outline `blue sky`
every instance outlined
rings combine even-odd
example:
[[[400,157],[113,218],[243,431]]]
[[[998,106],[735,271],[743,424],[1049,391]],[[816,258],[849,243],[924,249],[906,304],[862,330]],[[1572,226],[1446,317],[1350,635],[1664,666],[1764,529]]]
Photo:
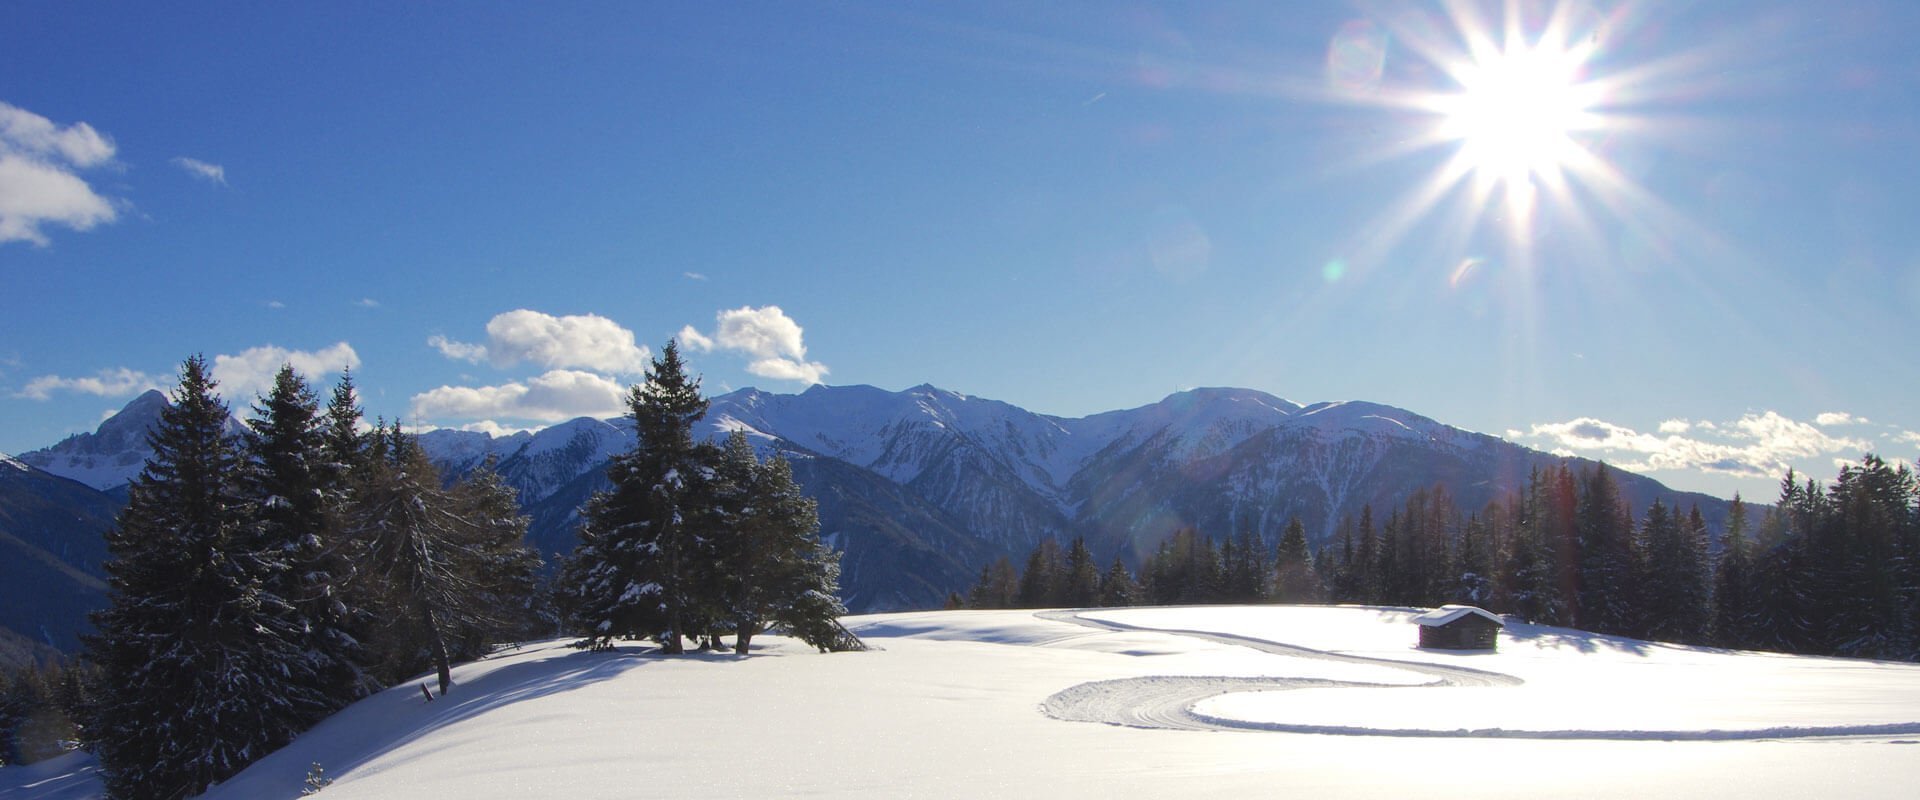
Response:
[[[1430,3],[970,4],[487,5],[209,4],[190,9],[27,2],[0,14],[0,452],[33,449],[86,429],[199,351],[240,395],[287,359],[323,383],[352,363],[370,413],[424,425],[523,428],[616,411],[619,389],[668,337],[680,335],[709,390],[862,383],[898,390],[924,382],[1068,417],[1142,404],[1194,385],[1250,386],[1297,401],[1371,399],[1528,444],[1621,462],[1684,488],[1770,499],[1783,466],[1824,478],[1868,449],[1908,461],[1920,450],[1914,327],[1920,307],[1920,47],[1920,10],[1908,3]],[[1516,52],[1543,53],[1553,80],[1524,107],[1569,105],[1564,117],[1473,123],[1458,101],[1485,99],[1492,65]]]

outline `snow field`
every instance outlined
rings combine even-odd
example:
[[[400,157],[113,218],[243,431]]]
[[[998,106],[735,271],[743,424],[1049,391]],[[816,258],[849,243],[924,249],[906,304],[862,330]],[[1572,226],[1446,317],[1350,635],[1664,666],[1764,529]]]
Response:
[[[451,694],[426,703],[416,681],[365,699],[216,789],[213,798],[296,798],[313,761],[335,781],[316,798],[738,797],[1131,798],[1242,796],[1353,797],[1911,797],[1920,775],[1920,737],[1867,732],[1870,722],[1919,720],[1920,667],[1670,648],[1550,629],[1517,628],[1497,655],[1448,655],[1412,650],[1411,612],[1384,609],[1253,607],[1081,611],[1092,620],[1023,611],[961,611],[852,617],[846,622],[878,650],[822,655],[791,640],[768,636],[752,655],[655,656],[636,644],[608,654],[574,651],[557,642],[534,644],[457,668]],[[1384,727],[1479,707],[1475,696],[1517,715],[1531,704],[1558,729],[1581,730],[1605,721],[1610,704],[1568,705],[1604,686],[1711,688],[1716,676],[1735,687],[1793,689],[1798,700],[1745,705],[1750,698],[1726,689],[1728,709],[1702,702],[1670,720],[1689,729],[1713,729],[1724,719],[1695,720],[1690,714],[1751,715],[1756,724],[1847,723],[1856,733],[1840,737],[1721,741],[1616,741],[1311,735],[1260,730],[1165,730],[1159,722],[1204,719],[1189,703],[1244,723],[1296,722],[1311,710],[1324,722]],[[1197,700],[1140,694],[1124,703],[1145,721],[1134,726],[1063,721],[1047,715],[1049,698],[1105,684],[1207,688]],[[0,798],[97,797],[98,788],[78,760],[58,766],[0,769]],[[1469,675],[1514,677],[1525,683],[1486,689],[1420,685]],[[1310,688],[1218,695],[1236,682],[1289,682]],[[1654,714],[1681,692],[1675,691],[1640,706]],[[1392,684],[1381,688],[1333,687],[1335,683]],[[1215,632],[1216,638],[1144,628]],[[22,777],[37,769],[34,789]]]

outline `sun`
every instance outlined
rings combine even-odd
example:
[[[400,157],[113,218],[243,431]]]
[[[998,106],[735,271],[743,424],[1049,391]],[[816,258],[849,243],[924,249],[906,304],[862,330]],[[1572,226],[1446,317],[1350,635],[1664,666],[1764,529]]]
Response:
[[[1561,171],[1581,160],[1586,151],[1573,137],[1596,126],[1597,119],[1590,109],[1597,99],[1595,90],[1580,81],[1581,53],[1543,43],[1478,53],[1473,60],[1454,66],[1452,73],[1460,91],[1433,97],[1433,110],[1440,115],[1438,137],[1458,144],[1458,156],[1479,180],[1503,185],[1510,197],[1517,192],[1530,192],[1536,179],[1556,179]]]

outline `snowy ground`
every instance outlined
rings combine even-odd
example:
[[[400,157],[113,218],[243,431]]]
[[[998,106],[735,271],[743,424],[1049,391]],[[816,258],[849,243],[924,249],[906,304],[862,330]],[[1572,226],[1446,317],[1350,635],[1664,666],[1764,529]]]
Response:
[[[1218,607],[1064,612],[933,612],[849,618],[848,623],[878,650],[823,656],[776,636],[751,656],[654,657],[641,647],[587,654],[548,642],[457,668],[453,693],[427,704],[416,685],[397,687],[348,709],[213,792],[213,798],[297,798],[312,762],[336,780],[320,798],[479,798],[671,796],[1064,797],[1268,796],[1387,797],[1689,796],[1694,797],[1912,797],[1920,771],[1920,666],[1676,648],[1542,627],[1516,626],[1501,637],[1499,654],[1416,651],[1410,611],[1370,608]],[[99,791],[80,758],[0,771],[0,798],[91,797]]]

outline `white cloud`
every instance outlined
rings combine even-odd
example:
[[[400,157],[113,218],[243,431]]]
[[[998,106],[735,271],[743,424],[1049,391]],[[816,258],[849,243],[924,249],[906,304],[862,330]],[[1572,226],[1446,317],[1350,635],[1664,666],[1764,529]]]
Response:
[[[61,126],[44,117],[0,101],[0,242],[23,241],[42,246],[50,243],[40,227],[45,224],[59,224],[81,232],[117,217],[113,204],[77,175],[76,170],[100,166],[109,162],[116,151],[112,142],[84,122]]]
[[[448,418],[491,421],[499,419],[557,422],[583,416],[602,418],[618,416],[626,412],[627,387],[609,378],[589,372],[562,369],[553,370],[524,382],[511,382],[494,386],[466,387],[442,386],[412,397],[412,413],[420,420]]]
[[[287,306],[284,302],[277,300],[271,300],[266,303],[267,307],[271,309],[283,309]]]
[[[1540,444],[1590,456],[1631,459],[1617,465],[1628,470],[1695,470],[1753,477],[1773,477],[1785,472],[1791,460],[1838,454],[1856,454],[1872,449],[1866,440],[1829,436],[1813,424],[1793,420],[1772,411],[1757,414],[1749,413],[1730,423],[1668,421],[1659,426],[1663,435],[1647,433],[1593,418],[1580,418],[1566,422],[1535,424],[1526,436]]]
[[[206,162],[193,158],[181,156],[171,159],[171,163],[179,167],[193,177],[223,186],[227,185],[223,166]]]
[[[687,279],[697,281],[708,281],[708,276],[703,273],[691,271],[687,271],[682,274]]]
[[[476,364],[487,357],[487,349],[486,345],[464,343],[451,340],[444,336],[437,334],[428,338],[427,343],[449,359],[461,360]]]
[[[817,383],[830,371],[824,363],[807,361],[802,328],[779,307],[771,305],[759,308],[745,307],[717,312],[717,328],[710,337],[689,326],[683,328],[679,338],[695,351],[728,350],[750,358],[747,371],[758,376],[781,380]]]
[[[427,342],[449,358],[478,362],[482,356],[500,368],[524,362],[551,369],[579,368],[614,374],[636,375],[646,371],[651,355],[649,348],[637,344],[633,332],[604,317],[592,314],[556,316],[527,309],[520,309],[496,315],[487,324],[487,344],[457,342],[438,335]]]
[[[1912,431],[1903,431],[1893,437],[1897,441],[1916,445],[1920,445],[1920,432]]]
[[[1851,415],[1845,412],[1825,412],[1817,415],[1814,420],[1815,424],[1824,427],[1844,425],[1868,424],[1869,420]]]
[[[375,299],[362,297],[363,298],[355,302],[355,305],[364,308],[378,308],[381,304]]]
[[[516,434],[534,432],[536,428],[503,425],[493,420],[483,420],[476,422],[459,425],[456,430],[485,433],[496,438],[511,436]]]
[[[327,375],[340,373],[343,369],[360,367],[361,362],[356,351],[345,341],[314,351],[300,351],[269,345],[250,348],[234,355],[216,355],[213,360],[212,376],[218,383],[220,392],[232,405],[239,407],[251,403],[254,397],[270,389],[275,375],[283,365],[290,365],[310,383],[319,382]]]
[[[146,373],[122,367],[101,370],[91,377],[67,378],[54,375],[45,375],[32,379],[14,396],[39,400],[48,400],[56,392],[67,392],[105,397],[123,397],[162,386],[161,378]]]
[[[85,122],[62,127],[44,117],[0,101],[0,145],[11,151],[32,157],[57,160],[82,168],[98,166],[110,161],[115,153],[115,145]]]
[[[717,345],[712,339],[701,333],[690,324],[682,328],[677,337],[678,342],[688,348],[698,352],[711,352]]]

